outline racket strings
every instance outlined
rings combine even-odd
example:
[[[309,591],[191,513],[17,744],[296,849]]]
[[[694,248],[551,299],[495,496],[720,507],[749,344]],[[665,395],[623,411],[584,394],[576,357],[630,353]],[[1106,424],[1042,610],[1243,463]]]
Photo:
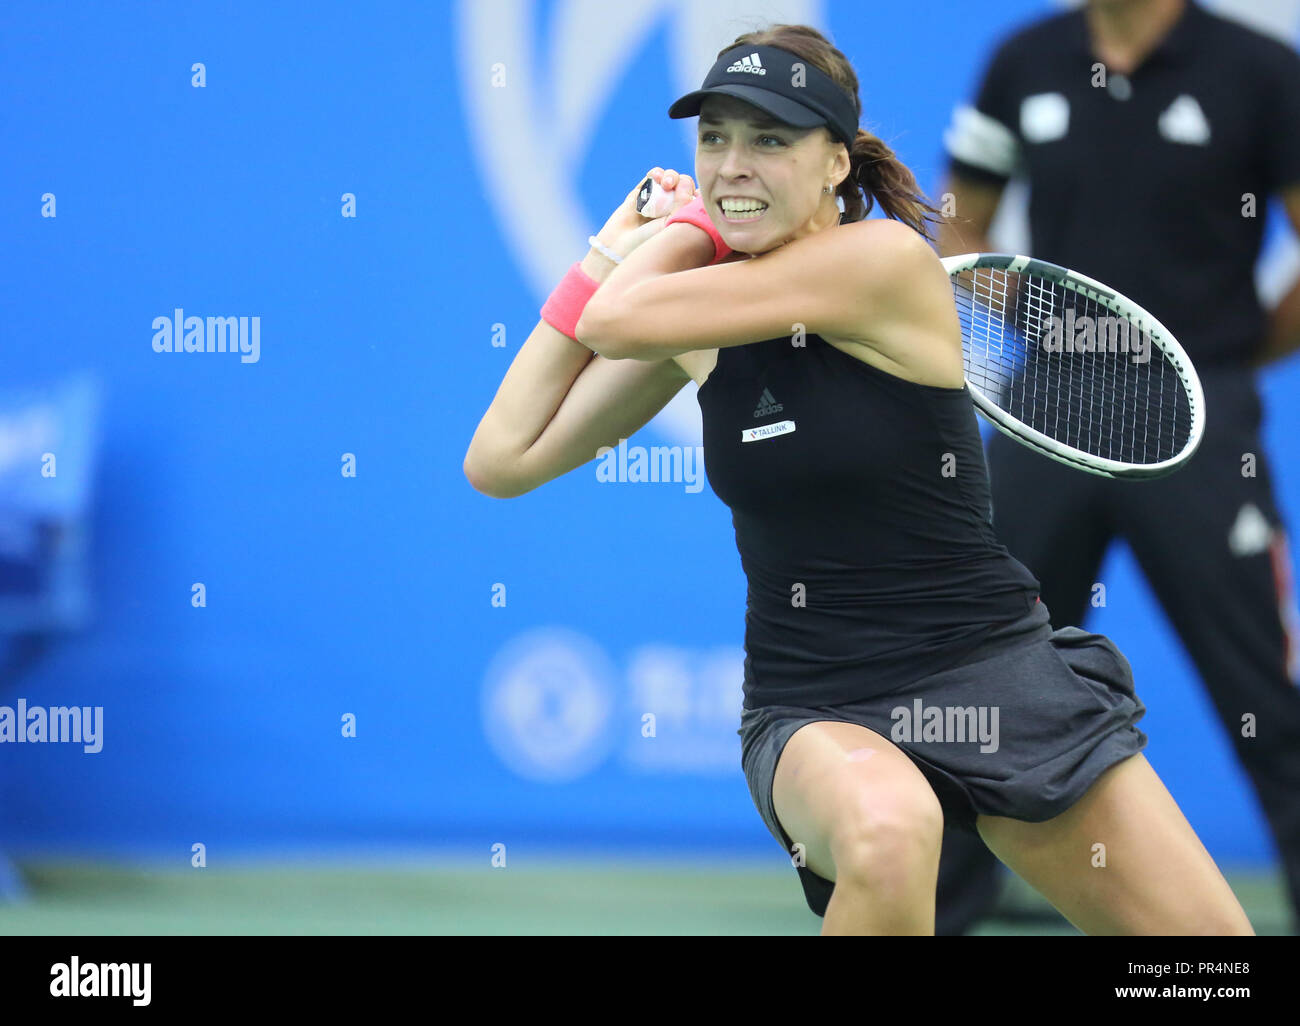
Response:
[[[1154,325],[1120,316],[1092,298],[1054,279],[991,268],[978,268],[953,277],[954,295],[962,328],[966,378],[1004,412],[1056,442],[1094,456],[1139,465],[1158,463],[1176,456],[1188,444],[1194,417],[1178,371],[1164,356]]]

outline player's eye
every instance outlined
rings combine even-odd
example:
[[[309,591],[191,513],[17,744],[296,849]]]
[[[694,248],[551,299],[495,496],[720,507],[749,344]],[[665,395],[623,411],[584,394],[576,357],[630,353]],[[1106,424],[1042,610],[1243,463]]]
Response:
[[[771,135],[763,135],[759,137],[760,144],[763,144],[769,140],[779,146],[785,145],[784,140],[778,137]]]

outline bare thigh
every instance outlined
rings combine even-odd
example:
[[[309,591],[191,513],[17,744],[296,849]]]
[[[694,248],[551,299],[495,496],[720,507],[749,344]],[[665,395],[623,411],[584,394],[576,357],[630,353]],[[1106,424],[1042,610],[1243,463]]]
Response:
[[[866,823],[926,820],[942,832],[942,810],[933,789],[912,761],[888,739],[864,726],[836,721],[817,721],[800,727],[787,742],[777,762],[773,783],[773,804],[779,822],[795,846],[801,844],[806,867],[827,880],[836,881],[835,845]]]
[[[986,844],[1005,864],[1045,896],[1077,928],[1089,935],[1223,935],[1254,934],[1248,919],[1221,873],[1145,757],[1138,753],[1106,770],[1071,809],[1045,822],[1031,823],[1002,817],[978,816],[977,827]]]

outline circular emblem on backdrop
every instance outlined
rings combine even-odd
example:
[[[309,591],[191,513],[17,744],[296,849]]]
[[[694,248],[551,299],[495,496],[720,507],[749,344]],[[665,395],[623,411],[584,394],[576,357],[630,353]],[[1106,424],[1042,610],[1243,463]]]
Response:
[[[559,782],[571,781],[591,771],[610,753],[614,738],[611,726],[614,704],[614,668],[602,648],[580,633],[558,627],[534,630],[512,639],[494,656],[485,673],[482,708],[485,735],[498,758],[517,775],[536,781]]]

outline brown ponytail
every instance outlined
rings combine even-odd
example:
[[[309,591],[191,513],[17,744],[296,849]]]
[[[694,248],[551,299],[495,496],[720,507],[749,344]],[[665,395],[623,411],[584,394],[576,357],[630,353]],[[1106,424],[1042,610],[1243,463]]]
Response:
[[[842,222],[863,219],[873,208],[873,200],[878,201],[887,215],[903,222],[929,240],[933,240],[926,226],[927,221],[940,223],[939,210],[928,203],[919,188],[911,171],[882,140],[860,127],[849,153],[851,165],[850,173],[840,185],[836,193],[844,199]]]
[[[940,211],[926,200],[910,170],[881,139],[860,127],[849,153],[850,172],[836,190],[844,205],[841,224],[866,218],[877,201],[886,215],[908,225],[928,240],[933,241],[926,222],[943,223]],[[720,51],[718,57],[739,45],[767,45],[781,48],[796,54],[829,75],[852,99],[857,116],[861,117],[858,79],[852,66],[844,54],[816,29],[805,25],[774,24],[766,29],[744,34]]]

